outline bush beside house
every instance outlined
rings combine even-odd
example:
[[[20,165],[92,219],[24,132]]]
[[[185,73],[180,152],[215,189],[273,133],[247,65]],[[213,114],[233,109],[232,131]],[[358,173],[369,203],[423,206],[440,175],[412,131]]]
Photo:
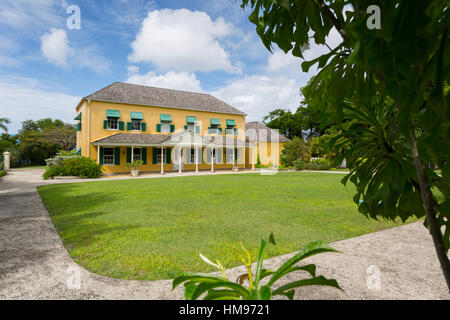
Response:
[[[99,177],[102,175],[101,164],[98,164],[94,161],[88,158],[80,156],[69,156],[67,157],[59,157],[58,156],[59,160],[55,160],[51,159],[53,161],[47,161],[49,166],[43,175],[43,178],[47,180],[56,176],[75,176],[83,178],[89,178],[94,179]]]

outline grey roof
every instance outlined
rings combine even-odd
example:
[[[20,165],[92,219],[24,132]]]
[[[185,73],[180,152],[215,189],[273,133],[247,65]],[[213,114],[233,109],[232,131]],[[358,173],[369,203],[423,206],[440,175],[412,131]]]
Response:
[[[125,144],[146,145],[159,144],[168,139],[172,135],[166,134],[147,134],[125,133],[116,133],[118,134],[111,135],[94,141],[94,144]]]
[[[162,134],[140,133],[117,133],[97,140],[92,143],[95,145],[140,145],[158,145],[167,142],[171,139],[176,138],[177,136],[185,134],[185,132],[181,132],[177,134]],[[219,146],[229,146],[233,145],[242,147],[246,145],[244,141],[236,139],[232,137],[220,136],[200,136],[207,141],[211,142]]]
[[[149,106],[154,106],[174,108],[231,114],[245,115],[245,113],[208,94],[190,92],[161,88],[139,85],[115,82],[114,83],[81,99],[83,100],[89,100]]]
[[[273,137],[274,138],[278,137],[278,139],[274,139],[275,141],[282,142],[287,142],[291,140],[287,138],[284,135],[280,134],[268,127],[264,124],[256,121],[251,122],[246,123],[246,140],[253,142],[271,142]]]

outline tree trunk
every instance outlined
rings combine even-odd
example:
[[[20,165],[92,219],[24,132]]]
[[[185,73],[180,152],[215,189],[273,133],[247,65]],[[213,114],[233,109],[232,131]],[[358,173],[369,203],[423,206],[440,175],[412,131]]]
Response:
[[[435,202],[433,198],[430,186],[425,173],[425,167],[419,155],[417,145],[417,141],[413,125],[410,125],[409,136],[410,134],[411,148],[412,152],[420,189],[421,196],[426,214],[426,218],[436,251],[449,291],[450,293],[450,263],[444,245],[441,231],[436,216]]]

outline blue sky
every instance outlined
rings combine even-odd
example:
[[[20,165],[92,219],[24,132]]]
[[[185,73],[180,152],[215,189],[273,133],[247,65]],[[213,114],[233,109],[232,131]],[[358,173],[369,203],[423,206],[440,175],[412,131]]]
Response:
[[[275,48],[272,55],[265,49],[256,34],[254,26],[247,19],[249,12],[242,10],[234,0],[171,0],[167,1],[123,0],[97,1],[83,0],[1,0],[0,5],[0,117],[7,117],[13,122],[8,126],[11,133],[17,132],[23,120],[50,117],[72,122],[75,115],[75,106],[81,98],[116,81],[127,82],[190,91],[210,93],[248,114],[247,121],[260,120],[272,110],[279,107],[295,110],[300,101],[299,87],[304,86],[315,71],[306,74],[301,71],[300,60]],[[71,15],[65,10],[72,5],[79,6],[81,15],[81,29],[69,29],[66,21]],[[311,58],[327,50],[313,44],[305,56]],[[340,40],[338,34],[332,34],[327,42],[332,46]]]

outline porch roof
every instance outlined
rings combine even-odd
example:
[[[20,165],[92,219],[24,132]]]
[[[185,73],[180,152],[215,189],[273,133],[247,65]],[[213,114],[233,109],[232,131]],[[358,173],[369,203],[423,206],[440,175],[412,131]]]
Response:
[[[174,135],[168,134],[135,133],[119,133],[102,138],[97,140],[92,143],[94,145],[125,146],[167,146],[186,145],[186,142],[192,141],[189,139],[182,139],[178,144],[176,138],[188,134],[193,136],[192,145],[214,146],[221,147],[231,146],[240,147],[253,146],[253,144],[240,140],[238,140],[232,137],[222,136],[202,136],[186,131]]]

